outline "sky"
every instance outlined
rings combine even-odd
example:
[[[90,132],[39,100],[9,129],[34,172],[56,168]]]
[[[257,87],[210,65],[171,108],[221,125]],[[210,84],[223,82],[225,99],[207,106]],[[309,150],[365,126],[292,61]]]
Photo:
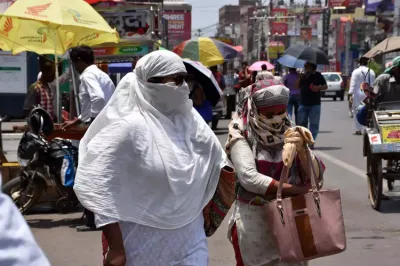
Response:
[[[185,0],[185,2],[192,5],[192,28],[193,32],[200,28],[202,29],[204,28],[218,23],[219,12],[219,8],[225,5],[233,4],[231,5],[237,5],[239,1],[237,0]],[[216,26],[214,26],[203,30],[203,35],[206,36],[214,35],[216,30]]]

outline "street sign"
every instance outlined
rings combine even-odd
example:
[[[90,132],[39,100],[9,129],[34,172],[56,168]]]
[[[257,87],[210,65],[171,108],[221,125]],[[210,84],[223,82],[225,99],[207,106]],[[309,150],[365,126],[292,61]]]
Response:
[[[329,39],[330,21],[330,15],[331,15],[329,7],[323,10],[323,32],[322,41],[323,43],[322,48],[326,55],[328,55],[329,47]]]

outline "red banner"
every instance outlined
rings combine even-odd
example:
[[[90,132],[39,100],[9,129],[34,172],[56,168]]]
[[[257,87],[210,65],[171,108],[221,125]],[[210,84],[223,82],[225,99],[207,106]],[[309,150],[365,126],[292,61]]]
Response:
[[[168,22],[168,44],[169,48],[172,48],[184,41],[191,39],[191,12],[187,11],[165,11],[163,16]]]
[[[275,17],[279,17],[277,18],[275,22],[286,22],[289,20],[286,18],[278,18],[281,17],[289,16],[288,15],[288,9],[284,8],[273,8],[272,11],[272,16]]]
[[[342,21],[340,21],[339,24],[339,30],[337,34],[337,46],[340,47],[344,47],[345,45],[345,33],[346,23]]]
[[[275,22],[275,21],[271,23],[271,34],[274,35],[287,35],[288,29],[288,24],[285,22]]]
[[[329,0],[329,7],[362,7],[363,1],[361,0]]]
[[[310,27],[301,27],[300,32],[300,39],[302,40],[306,40],[311,41],[312,39],[312,28]]]

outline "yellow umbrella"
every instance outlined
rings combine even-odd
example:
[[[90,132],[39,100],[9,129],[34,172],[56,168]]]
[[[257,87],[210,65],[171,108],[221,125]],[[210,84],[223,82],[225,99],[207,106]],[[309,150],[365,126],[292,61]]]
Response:
[[[10,51],[15,54],[25,51],[31,51],[40,54],[49,54],[62,55],[66,53],[69,48],[80,45],[85,45],[92,46],[103,43],[115,43],[119,42],[119,36],[115,29],[111,28],[101,15],[96,12],[89,4],[82,0],[16,0],[2,15],[0,19],[0,48],[5,51]],[[61,111],[59,97],[59,85],[57,80],[57,88],[56,92],[57,96],[57,111],[58,117],[61,117]],[[56,66],[56,77],[58,80],[58,69]],[[55,61],[57,65],[57,56],[55,56]]]
[[[119,39],[118,33],[108,25],[108,24],[89,4],[82,0],[18,0],[8,8],[2,16],[0,20],[0,48],[7,51],[11,51],[15,54],[25,51],[31,51],[40,54],[56,54],[61,55],[65,53],[69,48],[80,45],[85,45],[92,46],[103,43],[117,43]]]

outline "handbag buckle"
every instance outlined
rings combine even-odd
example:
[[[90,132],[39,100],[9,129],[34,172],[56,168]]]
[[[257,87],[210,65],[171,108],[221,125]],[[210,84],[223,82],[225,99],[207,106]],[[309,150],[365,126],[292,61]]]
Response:
[[[314,201],[317,207],[317,211],[319,216],[321,217],[321,213],[320,200],[319,196],[314,196]]]
[[[280,205],[278,205],[277,208],[279,212],[281,221],[282,224],[285,225],[285,223],[283,215],[283,207]]]

